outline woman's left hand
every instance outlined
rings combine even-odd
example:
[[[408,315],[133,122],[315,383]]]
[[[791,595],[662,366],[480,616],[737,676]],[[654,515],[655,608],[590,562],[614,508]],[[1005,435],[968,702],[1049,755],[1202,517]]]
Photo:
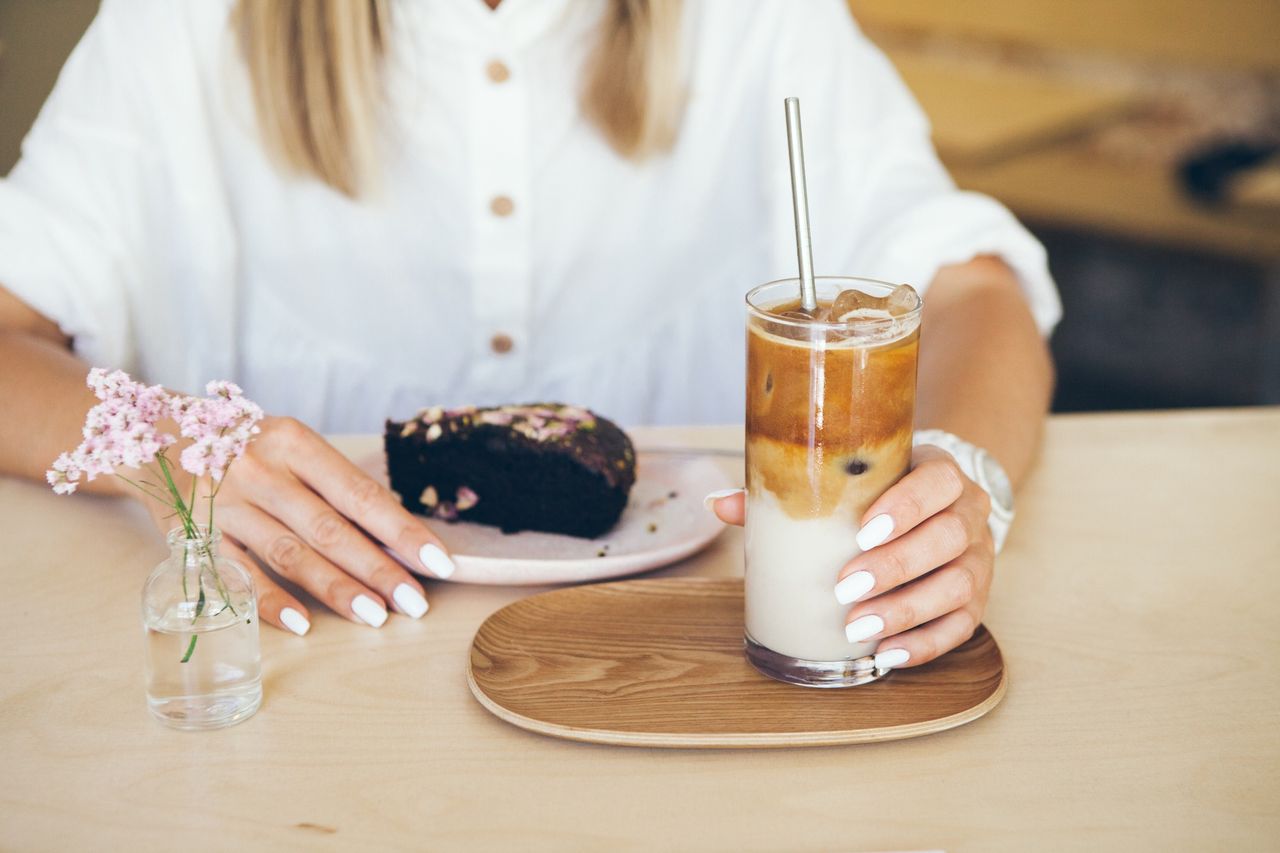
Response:
[[[991,502],[986,492],[962,473],[951,454],[926,444],[913,450],[912,470],[874,502],[862,518],[857,542],[863,552],[848,562],[833,580],[833,595],[842,603],[853,603],[845,624],[850,642],[878,641],[877,666],[898,668],[925,664],[968,640],[982,620],[993,576],[995,547],[987,522]],[[745,495],[736,493],[714,501],[714,512],[726,523],[743,523]]]

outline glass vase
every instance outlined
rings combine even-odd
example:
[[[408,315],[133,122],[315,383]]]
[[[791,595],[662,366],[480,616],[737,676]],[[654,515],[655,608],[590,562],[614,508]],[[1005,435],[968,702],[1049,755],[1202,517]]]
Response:
[[[221,533],[200,526],[193,537],[180,527],[167,534],[171,554],[152,571],[145,584],[142,597],[142,611],[146,640],[146,693],[150,712],[166,725],[181,729],[212,729],[232,725],[253,715],[262,703],[259,627],[254,584],[243,566],[218,554]]]

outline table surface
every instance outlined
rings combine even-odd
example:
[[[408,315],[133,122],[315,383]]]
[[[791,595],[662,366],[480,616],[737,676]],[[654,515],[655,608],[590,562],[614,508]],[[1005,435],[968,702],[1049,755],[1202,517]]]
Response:
[[[1020,496],[1020,516],[1002,558],[987,621],[1003,647],[1012,680],[1005,702],[991,714],[969,726],[921,739],[862,746],[792,750],[678,751],[613,748],[550,739],[507,726],[472,700],[464,674],[470,640],[485,616],[534,590],[430,583],[431,610],[421,622],[395,616],[378,631],[317,611],[308,638],[263,629],[266,702],[256,717],[227,731],[193,734],[168,730],[150,719],[143,702],[138,596],[143,576],[165,553],[136,506],[94,497],[57,498],[41,486],[0,479],[6,613],[0,628],[0,847],[7,849],[180,849],[374,846],[521,850],[650,849],[804,850],[1271,849],[1280,835],[1280,619],[1280,409],[1053,417],[1041,461]],[[665,576],[735,576],[741,571],[740,532],[730,530],[703,554],[660,573]],[[636,430],[637,444],[741,445],[740,429]]]

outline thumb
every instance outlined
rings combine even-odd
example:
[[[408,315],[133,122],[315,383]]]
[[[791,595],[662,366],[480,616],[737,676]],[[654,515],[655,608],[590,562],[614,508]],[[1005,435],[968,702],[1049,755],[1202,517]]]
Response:
[[[711,510],[725,523],[739,526],[743,524],[745,516],[745,493],[743,489],[728,489],[709,493],[704,500],[704,505]]]

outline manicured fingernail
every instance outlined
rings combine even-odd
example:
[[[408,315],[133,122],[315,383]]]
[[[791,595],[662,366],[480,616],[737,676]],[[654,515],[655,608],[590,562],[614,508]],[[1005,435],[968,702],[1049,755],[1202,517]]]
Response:
[[[405,582],[396,587],[393,594],[393,599],[400,610],[407,615],[415,619],[419,618],[427,612],[429,606],[427,600],[414,588]]]
[[[863,641],[882,632],[885,627],[883,620],[877,615],[868,615],[859,618],[853,622],[846,625],[845,629],[847,639],[851,644]]]
[[[352,611],[362,620],[373,627],[378,628],[384,624],[387,618],[387,613],[385,609],[369,597],[362,594],[355,597],[351,604]]]
[[[716,501],[736,495],[744,493],[744,489],[738,488],[731,488],[714,491],[705,496],[703,503],[708,510],[712,510],[713,505]]]
[[[875,577],[866,571],[858,571],[839,581],[835,587],[835,597],[840,604],[850,604],[860,599],[875,586]]]
[[[881,514],[872,518],[856,535],[856,545],[863,551],[870,550],[884,543],[894,529],[893,519],[888,514]]]
[[[450,577],[455,572],[455,565],[451,558],[438,546],[434,544],[427,544],[420,549],[419,556],[422,565],[435,576],[442,579]]]
[[[308,632],[311,626],[309,621],[299,612],[292,608],[287,607],[281,610],[279,617],[282,624],[289,630],[299,636],[305,636]]]
[[[887,669],[902,665],[908,661],[910,656],[908,651],[904,649],[892,649],[876,653],[874,660],[876,668],[881,669]]]

